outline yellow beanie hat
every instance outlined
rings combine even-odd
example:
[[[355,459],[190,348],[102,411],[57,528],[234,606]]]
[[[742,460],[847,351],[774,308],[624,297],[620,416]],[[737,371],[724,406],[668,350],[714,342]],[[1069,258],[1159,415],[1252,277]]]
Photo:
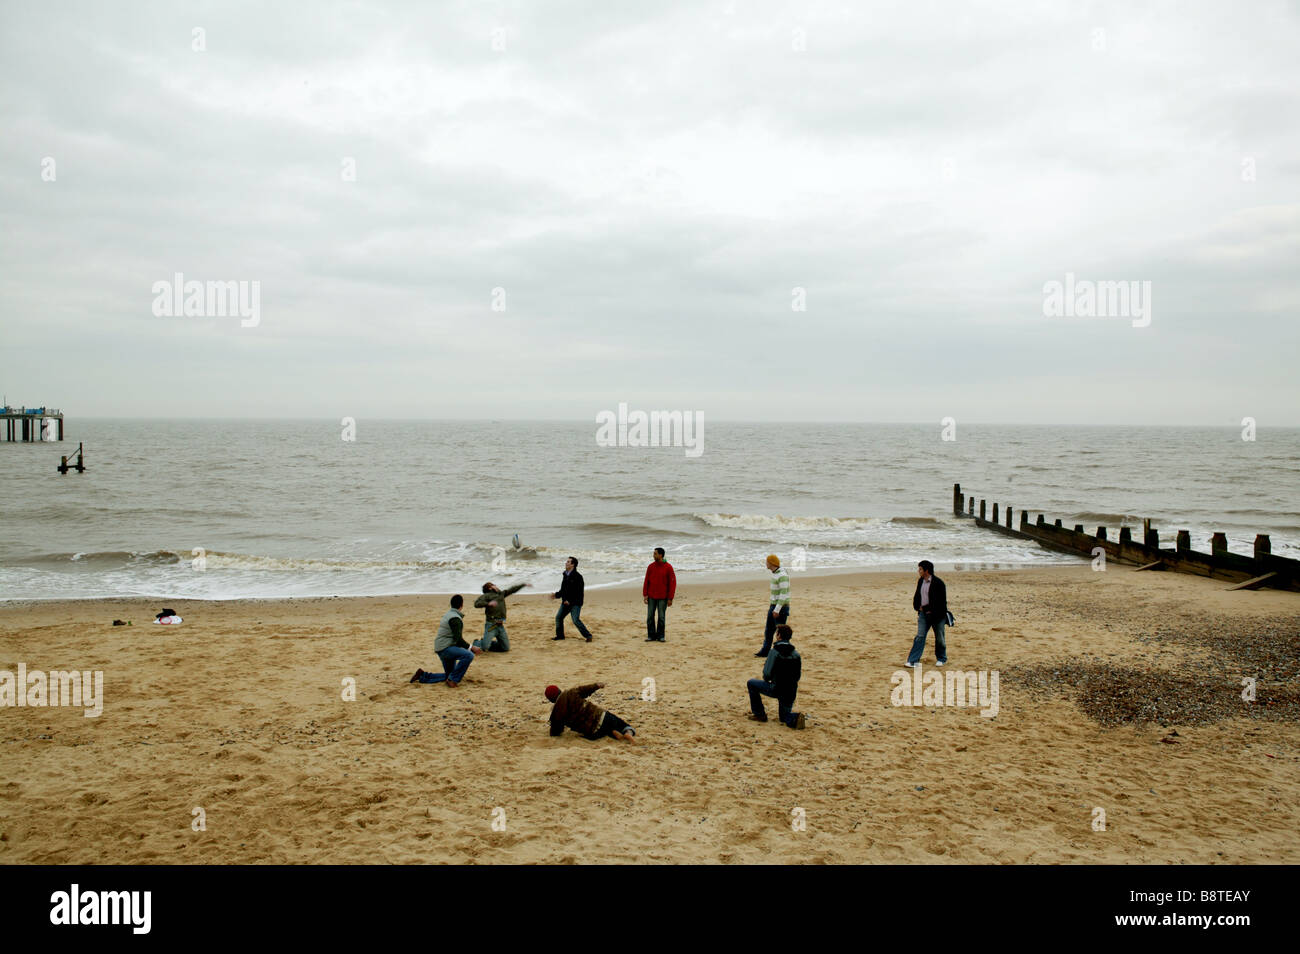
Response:
[[[769,554],[766,559],[767,564],[779,567],[780,565],[780,560],[778,556],[774,554]]]

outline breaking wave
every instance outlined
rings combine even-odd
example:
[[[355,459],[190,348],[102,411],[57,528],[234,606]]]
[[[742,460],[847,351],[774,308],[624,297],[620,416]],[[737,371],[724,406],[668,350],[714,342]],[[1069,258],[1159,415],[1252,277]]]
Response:
[[[694,513],[693,517],[711,527],[766,531],[774,530],[789,531],[826,530],[843,530],[858,531],[880,526],[884,521],[876,518],[860,517],[839,518],[835,517],[791,517],[748,514],[712,513]]]

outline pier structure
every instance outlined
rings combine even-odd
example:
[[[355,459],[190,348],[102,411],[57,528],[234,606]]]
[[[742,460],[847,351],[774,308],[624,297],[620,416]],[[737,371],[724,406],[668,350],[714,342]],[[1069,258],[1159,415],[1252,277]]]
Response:
[[[1142,520],[1141,540],[1134,540],[1132,527],[1118,527],[1117,539],[1112,540],[1106,527],[1100,525],[1092,535],[1080,523],[1067,530],[1057,518],[1051,524],[1041,511],[1031,522],[1029,510],[1019,510],[1018,525],[1013,525],[1013,507],[1007,504],[1003,511],[1004,519],[999,521],[999,503],[992,503],[991,520],[986,499],[979,499],[977,514],[975,496],[967,497],[956,482],[953,486],[953,512],[955,516],[971,518],[977,526],[1019,539],[1033,541],[1048,549],[1094,559],[1103,553],[1106,560],[1134,566],[1140,570],[1168,570],[1194,574],[1231,583],[1230,589],[1257,589],[1263,587],[1300,590],[1300,561],[1272,555],[1269,534],[1256,534],[1252,557],[1229,552],[1226,533],[1213,533],[1210,553],[1192,550],[1190,530],[1176,532],[1174,549],[1160,547],[1159,532],[1148,518]]]
[[[5,405],[0,412],[0,419],[4,420],[6,441],[38,442],[44,439],[63,441],[64,437],[64,416],[60,409],[45,407],[16,407]]]

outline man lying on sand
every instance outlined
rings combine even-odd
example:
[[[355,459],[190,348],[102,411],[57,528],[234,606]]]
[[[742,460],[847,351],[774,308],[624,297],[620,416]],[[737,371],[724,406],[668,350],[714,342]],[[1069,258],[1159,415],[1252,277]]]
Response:
[[[490,581],[483,585],[483,593],[475,602],[475,608],[485,608],[485,621],[484,634],[481,640],[476,640],[473,645],[485,651],[498,652],[509,652],[509,643],[504,624],[507,616],[506,598],[530,584],[526,583],[517,584],[503,591]]]
[[[635,743],[635,730],[619,717],[589,702],[586,697],[604,687],[604,683],[593,683],[562,691],[555,685],[548,686],[545,691],[546,698],[554,704],[550,717],[550,736],[561,736],[567,726],[589,740],[597,740],[609,735],[620,741]]]

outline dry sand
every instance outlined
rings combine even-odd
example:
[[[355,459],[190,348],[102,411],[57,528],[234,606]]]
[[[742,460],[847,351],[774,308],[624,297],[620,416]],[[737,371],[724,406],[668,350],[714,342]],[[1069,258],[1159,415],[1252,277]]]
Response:
[[[430,646],[445,596],[212,603],[169,601],[187,620],[175,629],[150,624],[160,601],[124,600],[0,605],[0,670],[102,669],[106,701],[98,719],[69,708],[0,708],[0,863],[764,862],[1163,862],[1300,862],[1300,726],[1253,710],[1211,725],[1162,726],[1099,727],[1068,695],[1033,694],[1009,675],[1001,678],[999,715],[985,719],[976,708],[894,707],[889,692],[914,634],[913,575],[863,574],[812,578],[795,573],[791,623],[805,666],[798,707],[809,715],[806,732],[747,721],[746,680],[756,674],[767,581],[681,586],[668,618],[668,643],[645,643],[643,606],[636,590],[589,590],[583,616],[597,640],[552,642],[554,601],[525,591],[510,602],[511,653],[478,658],[460,689],[407,683],[414,668],[434,664]],[[1081,657],[1145,669],[1177,670],[1203,649],[1136,638],[1158,624],[1196,627],[1215,617],[1243,627],[1300,617],[1300,593],[1227,591],[1221,581],[1085,565],[1075,568],[944,574],[959,627],[948,634],[951,667],[1007,671]],[[641,745],[547,735],[545,685],[607,682],[594,699],[638,727]],[[356,701],[342,700],[344,678],[356,679]],[[641,699],[645,678],[655,679],[656,700]],[[194,808],[204,810],[206,831],[193,831]],[[467,630],[481,632],[481,614],[470,609]],[[1106,831],[1093,830],[1095,808],[1106,812]],[[803,809],[806,831],[793,830],[794,809]]]

